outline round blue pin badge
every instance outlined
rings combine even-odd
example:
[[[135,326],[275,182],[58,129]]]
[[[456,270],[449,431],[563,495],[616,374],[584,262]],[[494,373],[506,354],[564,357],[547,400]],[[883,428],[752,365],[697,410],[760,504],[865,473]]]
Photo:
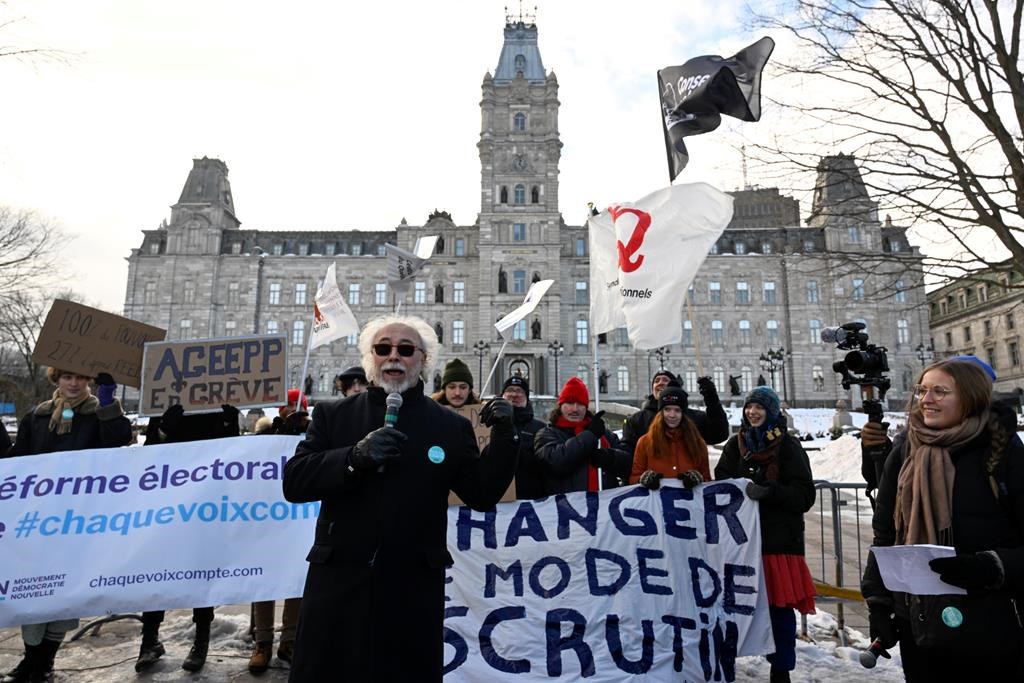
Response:
[[[951,628],[957,628],[961,626],[963,622],[963,613],[957,608],[952,606],[948,606],[941,611],[941,619],[945,625]]]
[[[446,456],[443,448],[437,445],[430,447],[427,454],[430,461],[435,464],[439,464],[443,462]]]
[[[61,415],[64,420],[71,420],[74,416],[74,411],[69,408],[63,408]]]

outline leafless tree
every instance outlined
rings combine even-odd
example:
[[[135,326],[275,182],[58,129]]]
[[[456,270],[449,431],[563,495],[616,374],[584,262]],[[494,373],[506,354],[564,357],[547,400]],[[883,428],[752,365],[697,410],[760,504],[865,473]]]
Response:
[[[54,267],[60,250],[67,245],[67,237],[60,228],[31,211],[13,209],[0,205],[0,297],[6,298],[14,294],[32,289],[38,289],[59,277]]]
[[[931,242],[924,264],[926,272],[949,277],[963,277],[1005,286],[1011,271],[1024,272],[1024,138],[1024,76],[1021,59],[1022,0],[784,0],[791,11],[756,17],[758,25],[789,34],[797,45],[791,56],[775,64],[775,82],[765,89],[781,117],[792,117],[789,132],[766,144],[747,145],[748,152],[784,187],[786,178],[812,178],[824,145],[855,156],[869,193],[878,201],[881,209]]]
[[[67,63],[72,55],[65,51],[48,47],[4,44],[4,40],[0,37],[0,58],[9,58],[30,63],[37,63],[41,61],[50,61]],[[10,32],[11,27],[23,21],[25,17],[18,15],[9,2],[0,0],[0,36]]]

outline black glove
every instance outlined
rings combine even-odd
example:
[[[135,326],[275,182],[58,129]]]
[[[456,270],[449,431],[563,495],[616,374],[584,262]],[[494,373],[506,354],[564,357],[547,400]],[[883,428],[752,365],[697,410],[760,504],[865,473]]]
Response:
[[[702,475],[698,470],[688,470],[690,471],[683,472],[677,475],[677,479],[681,481],[686,489],[691,489],[705,482]]]
[[[503,433],[508,433],[514,429],[513,414],[514,416],[514,408],[510,402],[502,398],[496,398],[491,400],[484,406],[479,415],[482,424]]]
[[[114,403],[117,386],[112,376],[108,373],[102,372],[97,375],[94,382],[97,386],[97,398],[101,407],[105,407]]]
[[[870,639],[873,641],[878,640],[884,649],[890,649],[898,643],[898,636],[893,616],[888,609],[884,609],[880,607],[869,608],[869,627]]]
[[[377,470],[388,461],[396,459],[401,456],[403,442],[407,441],[407,436],[397,429],[390,427],[381,427],[368,434],[351,449],[347,463],[354,469],[364,471],[370,471]]]
[[[703,398],[706,405],[710,403],[716,403],[720,402],[715,384],[711,378],[712,377],[704,376],[697,379],[698,390]]]
[[[183,423],[184,413],[183,405],[175,404],[167,409],[160,418],[159,429],[162,433],[165,439],[171,438],[177,435],[180,430]]]
[[[984,590],[997,590],[1002,587],[1005,581],[1004,567],[997,553],[993,551],[985,551],[977,553],[958,555],[954,557],[937,558],[930,561],[929,565],[932,570],[939,574],[943,582],[966,589],[969,593]]]
[[[663,475],[653,470],[647,470],[639,477],[639,484],[651,490],[656,490],[660,488],[660,482],[663,477]]]
[[[773,488],[773,484],[758,484],[752,481],[747,484],[745,491],[748,497],[752,500],[760,501],[766,498],[771,492]]]
[[[225,436],[236,436],[240,435],[239,428],[239,423],[240,411],[234,406],[226,404],[222,404],[223,421]]]
[[[594,466],[602,469],[609,470],[613,468],[615,464],[615,459],[614,452],[608,449],[598,448],[594,450],[591,456],[591,461]]]
[[[586,430],[591,432],[599,438],[605,435],[605,424],[602,418],[605,411],[601,411],[594,415],[593,415],[590,421],[586,427]]]
[[[292,413],[284,419],[282,424],[278,433],[290,435],[300,435],[306,432],[310,420],[306,411],[298,411]]]

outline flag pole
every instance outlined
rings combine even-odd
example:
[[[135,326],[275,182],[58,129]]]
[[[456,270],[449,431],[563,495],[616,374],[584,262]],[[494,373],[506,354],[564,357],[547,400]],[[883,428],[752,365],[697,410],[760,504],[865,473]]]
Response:
[[[502,345],[499,350],[493,365],[486,379],[480,388],[480,395],[484,396],[484,391],[489,385],[493,377],[508,342],[508,340],[504,340]]]
[[[688,317],[691,324],[691,330],[694,343],[694,349],[698,372],[698,376],[703,376],[704,374],[700,350],[699,338],[700,338],[699,330],[696,325],[694,320],[692,300],[688,294],[686,298]]]
[[[599,374],[598,343],[598,337],[593,337],[593,372],[595,391],[594,390],[595,404],[595,413],[600,411],[600,393]]]
[[[308,337],[303,367],[298,383],[298,397],[296,405],[296,412],[301,411],[302,400],[304,396],[304,386],[305,380],[308,370],[308,365],[312,344],[313,334],[312,334],[316,321],[314,316],[313,323],[310,329],[310,333]]]

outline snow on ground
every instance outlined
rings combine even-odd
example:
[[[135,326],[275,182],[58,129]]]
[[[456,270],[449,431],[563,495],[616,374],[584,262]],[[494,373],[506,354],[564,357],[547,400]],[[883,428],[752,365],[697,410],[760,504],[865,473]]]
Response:
[[[250,645],[247,639],[248,605],[238,605],[219,608],[212,628],[210,656],[204,669],[196,674],[189,674],[179,667],[188,650],[193,632],[190,611],[178,610],[168,612],[160,635],[169,652],[147,674],[137,675],[133,667],[139,644],[139,621],[125,620],[105,625],[98,635],[88,635],[75,642],[65,642],[56,660],[57,682],[62,683],[108,683],[118,681],[191,681],[204,682],[255,681],[282,682],[287,680],[288,666],[275,658],[269,671],[258,677],[249,675],[247,668]],[[797,640],[797,665],[791,680],[798,682],[850,683],[867,681],[885,683],[903,680],[898,649],[892,650],[893,658],[880,660],[876,668],[869,671],[859,663],[860,652],[868,645],[865,636],[856,630],[848,630],[849,647],[838,645],[835,638],[836,620],[825,611],[808,617],[808,639]],[[0,633],[0,671],[6,671],[15,665],[22,651],[18,629],[2,629]],[[769,665],[763,657],[742,657],[736,663],[736,680],[744,683],[768,680]]]

